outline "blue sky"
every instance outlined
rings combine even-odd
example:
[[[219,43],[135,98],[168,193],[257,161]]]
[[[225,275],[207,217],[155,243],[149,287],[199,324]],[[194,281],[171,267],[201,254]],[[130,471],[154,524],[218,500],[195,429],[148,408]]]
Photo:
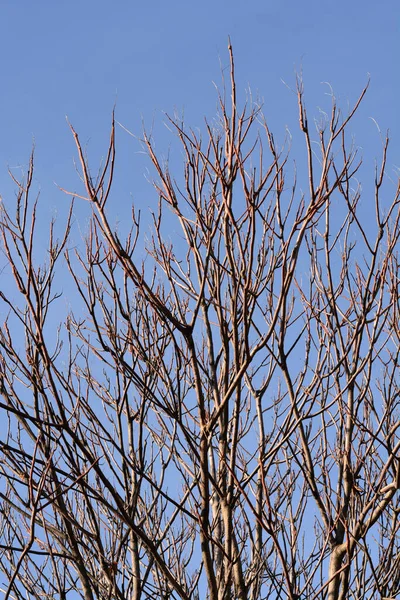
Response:
[[[7,200],[11,189],[6,172],[7,166],[26,165],[33,140],[36,146],[37,182],[50,203],[65,202],[53,182],[65,186],[76,181],[72,161],[74,146],[65,121],[66,114],[88,147],[94,166],[104,152],[112,107],[116,103],[118,120],[136,134],[141,134],[142,117],[148,128],[153,125],[159,147],[167,148],[171,138],[163,125],[163,112],[184,111],[186,122],[195,127],[202,124],[204,114],[211,118],[216,112],[216,98],[213,81],[220,83],[220,65],[227,66],[227,37],[231,36],[236,58],[239,95],[249,86],[264,99],[265,112],[275,132],[283,134],[285,125],[296,127],[296,100],[281,80],[293,85],[295,69],[303,68],[309,112],[316,112],[327,90],[320,82],[327,81],[332,85],[343,107],[355,99],[370,74],[371,86],[355,128],[372,135],[368,140],[359,140],[367,153],[379,154],[379,138],[370,116],[374,117],[382,129],[390,128],[393,140],[391,157],[394,165],[400,163],[399,151],[400,127],[396,98],[400,96],[398,69],[400,30],[400,5],[396,0],[318,2],[314,0],[212,1],[193,2],[152,0],[147,2],[90,0],[0,0],[1,25],[0,50],[1,79],[0,110],[0,193]],[[118,140],[120,160],[126,176],[124,192],[135,195],[143,186],[143,164],[135,157],[141,146],[121,131]]]
[[[19,178],[35,142],[35,193],[40,190],[42,211],[38,223],[38,245],[42,259],[46,257],[49,218],[56,216],[61,234],[70,200],[57,186],[82,193],[74,162],[76,151],[66,118],[74,125],[87,152],[94,174],[106,152],[112,109],[116,105],[116,119],[137,136],[141,135],[143,125],[153,132],[157,152],[165,157],[172,150],[174,174],[181,176],[180,151],[175,138],[165,126],[165,114],[183,113],[186,124],[193,128],[204,127],[204,116],[212,120],[218,110],[215,83],[221,85],[221,68],[228,75],[228,35],[234,47],[239,102],[244,102],[248,88],[264,102],[264,113],[278,143],[284,143],[287,128],[295,136],[292,156],[301,172],[305,157],[303,140],[298,125],[297,99],[289,88],[295,86],[295,74],[302,69],[309,118],[318,114],[319,107],[330,110],[329,81],[345,114],[370,77],[370,89],[350,129],[363,153],[365,165],[362,183],[365,191],[373,182],[375,160],[380,158],[381,144],[375,121],[384,132],[389,128],[392,141],[388,161],[388,173],[400,167],[400,120],[396,101],[400,94],[398,59],[400,55],[400,4],[396,1],[343,1],[330,2],[278,0],[184,2],[179,0],[143,2],[91,0],[0,0],[0,75],[0,195],[10,209],[14,201],[15,187],[7,173],[7,167]],[[149,162],[137,140],[117,128],[117,172],[112,199],[113,223],[124,222],[132,201],[146,214],[158,199],[148,180]],[[75,224],[69,246],[81,245],[90,213],[87,203],[78,200],[74,210]],[[3,289],[8,286],[6,259],[0,256]]]

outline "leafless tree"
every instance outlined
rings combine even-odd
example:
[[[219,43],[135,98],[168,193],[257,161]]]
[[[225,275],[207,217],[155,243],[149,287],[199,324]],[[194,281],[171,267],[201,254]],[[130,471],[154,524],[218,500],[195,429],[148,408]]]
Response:
[[[400,595],[400,511],[399,262],[397,249],[400,233],[399,186],[386,176],[388,138],[383,141],[383,155],[365,196],[356,176],[362,161],[347,132],[366,90],[344,117],[332,96],[331,114],[310,126],[303,99],[302,81],[297,82],[298,110],[308,171],[297,176],[286,146],[279,148],[257,104],[240,109],[236,94],[233,56],[230,48],[230,96],[220,92],[218,119],[206,123],[203,138],[176,119],[170,120],[184,154],[183,174],[171,175],[168,164],[157,156],[151,136],[142,138],[153,166],[156,197],[150,236],[137,206],[132,207],[130,232],[117,230],[111,222],[115,147],[114,119],[106,159],[96,179],[73,127],[83,185],[74,202],[87,201],[93,211],[84,251],[72,248],[73,208],[59,241],[51,222],[47,261],[37,261],[37,201],[32,199],[33,156],[25,179],[16,181],[16,214],[2,204],[1,231],[4,255],[15,285],[0,292],[3,319],[0,336],[1,430],[1,485],[0,583],[4,599],[82,598],[215,600],[393,598]],[[57,274],[66,278],[66,264],[76,295],[63,321]]]

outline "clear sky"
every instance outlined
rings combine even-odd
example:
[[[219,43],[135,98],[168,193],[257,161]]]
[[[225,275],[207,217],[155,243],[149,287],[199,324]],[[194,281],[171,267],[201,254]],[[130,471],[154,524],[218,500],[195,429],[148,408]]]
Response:
[[[213,81],[220,83],[220,67],[228,65],[227,38],[231,36],[236,58],[239,95],[249,86],[264,99],[264,110],[275,131],[283,133],[285,125],[296,127],[296,100],[281,80],[293,85],[295,70],[303,69],[309,111],[316,112],[327,90],[320,82],[329,81],[343,107],[355,99],[370,74],[371,86],[355,127],[370,133],[368,152],[379,154],[379,138],[370,116],[375,118],[382,129],[390,128],[393,140],[391,159],[394,165],[400,165],[400,120],[397,106],[400,89],[398,73],[400,38],[400,5],[397,0],[337,0],[329,2],[312,0],[236,0],[168,1],[150,0],[146,2],[122,0],[0,0],[0,41],[1,88],[0,99],[0,194],[7,200],[11,189],[6,172],[8,166],[26,165],[33,140],[36,146],[36,177],[44,195],[52,203],[65,202],[53,182],[66,187],[76,181],[73,166],[74,146],[65,121],[66,114],[77,130],[93,159],[93,166],[104,153],[112,106],[116,103],[118,120],[136,134],[140,134],[142,117],[147,127],[154,125],[157,141],[162,148],[169,148],[168,132],[163,126],[163,112],[184,111],[186,122],[195,127],[202,124],[204,115],[212,118],[216,111],[216,98]],[[142,187],[144,166],[135,157],[141,146],[121,131],[117,140],[126,178],[124,192],[135,195]]]

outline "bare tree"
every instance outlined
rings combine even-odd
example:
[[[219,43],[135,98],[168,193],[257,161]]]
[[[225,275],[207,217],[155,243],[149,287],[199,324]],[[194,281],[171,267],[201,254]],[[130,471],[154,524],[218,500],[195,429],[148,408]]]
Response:
[[[0,333],[1,431],[1,517],[0,562],[3,599],[39,598],[220,600],[394,598],[400,594],[399,492],[400,487],[399,286],[399,186],[385,178],[388,139],[384,139],[382,158],[374,176],[374,192],[364,197],[356,176],[362,160],[346,134],[366,89],[347,116],[342,116],[333,97],[330,115],[310,128],[303,99],[302,81],[297,82],[299,118],[308,165],[307,187],[301,191],[287,148],[279,148],[258,106],[237,107],[233,54],[230,49],[230,99],[220,93],[218,120],[206,124],[203,138],[178,120],[170,119],[185,156],[183,172],[175,177],[156,154],[151,136],[142,139],[156,173],[154,182],[158,203],[152,214],[152,235],[142,228],[140,210],[133,206],[129,234],[112,226],[112,188],[115,158],[114,119],[105,163],[94,180],[78,136],[72,127],[80,163],[83,189],[74,195],[91,203],[92,217],[84,251],[70,249],[73,208],[59,242],[51,223],[47,261],[40,265],[36,258],[36,201],[32,201],[33,156],[25,180],[17,181],[16,215],[2,206],[1,232],[4,252],[14,278],[15,288],[0,292],[4,319]],[[77,295],[57,334],[52,324],[64,306],[56,289],[57,273],[64,273],[67,264]]]

